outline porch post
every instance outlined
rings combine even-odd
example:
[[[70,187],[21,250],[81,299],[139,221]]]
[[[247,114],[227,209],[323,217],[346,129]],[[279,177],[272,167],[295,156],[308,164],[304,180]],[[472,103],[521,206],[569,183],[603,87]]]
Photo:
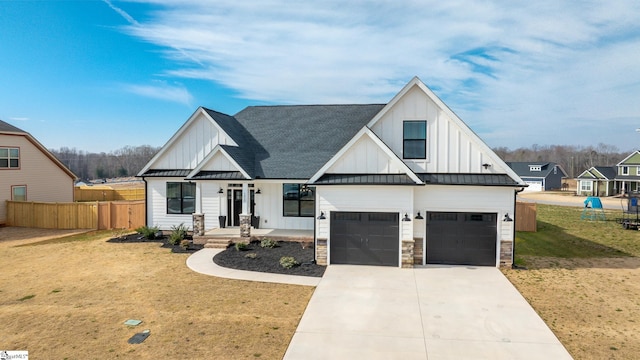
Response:
[[[202,200],[201,198],[202,194],[201,187],[201,183],[197,182],[194,184],[196,185],[195,202],[195,213],[200,214],[202,213]]]
[[[250,242],[251,233],[251,215],[249,212],[249,207],[250,195],[249,188],[247,183],[242,183],[242,212],[239,216],[240,228],[240,235],[243,242]]]

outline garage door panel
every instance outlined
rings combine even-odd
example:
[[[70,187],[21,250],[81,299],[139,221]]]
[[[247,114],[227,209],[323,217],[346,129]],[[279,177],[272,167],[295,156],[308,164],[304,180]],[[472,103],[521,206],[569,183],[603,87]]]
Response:
[[[367,213],[331,212],[330,242],[330,260],[332,264],[386,265],[391,266],[398,266],[399,248],[399,217],[397,213]]]
[[[484,265],[495,266],[496,259],[497,233],[496,223],[498,214],[492,213],[469,213],[429,212],[427,219],[427,242],[426,257],[427,263],[449,264]]]

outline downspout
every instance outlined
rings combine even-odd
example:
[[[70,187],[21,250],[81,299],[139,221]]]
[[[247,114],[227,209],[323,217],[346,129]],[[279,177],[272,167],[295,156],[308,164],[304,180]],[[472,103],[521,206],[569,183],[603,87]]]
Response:
[[[148,204],[148,184],[145,177],[142,177],[142,179],[145,185],[144,184],[145,194],[144,204],[145,214],[145,226],[149,227],[148,226],[147,208]]]
[[[319,188],[315,187],[314,211],[313,222],[314,226],[313,227],[313,234],[314,232],[313,241],[313,258],[311,262],[312,264],[316,264],[317,263],[316,259],[316,255],[317,237],[316,224],[318,220],[316,216],[316,211],[318,204],[317,189]]]
[[[517,194],[525,190],[524,186],[522,188],[514,190],[514,197],[513,216],[514,222],[513,231],[512,238],[513,236],[512,243],[512,253],[513,251],[512,260],[512,269],[520,269],[525,270],[528,268],[520,266],[519,266],[515,264],[516,246],[516,228],[515,230],[516,225],[514,224],[516,224]]]

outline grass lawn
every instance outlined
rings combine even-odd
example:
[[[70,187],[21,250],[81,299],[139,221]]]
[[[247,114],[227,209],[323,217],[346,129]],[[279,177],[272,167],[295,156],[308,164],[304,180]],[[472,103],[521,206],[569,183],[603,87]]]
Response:
[[[636,359],[640,353],[640,232],[635,230],[625,230],[614,219],[622,214],[618,211],[606,211],[607,221],[580,220],[582,208],[564,207],[538,204],[538,233],[518,232],[516,238],[516,263],[526,266],[529,270],[517,270],[505,269],[504,273],[530,303],[569,351],[575,359]]]
[[[37,242],[0,240],[3,270],[0,274],[0,350],[28,350],[31,359],[158,359],[169,358],[192,359],[272,359],[282,358],[313,291],[311,287],[228,280],[194,273],[185,266],[187,254],[174,254],[154,243],[124,244],[106,243],[113,233],[107,231]],[[151,334],[142,344],[127,344],[129,337],[148,328]],[[127,319],[138,319],[144,322],[135,328],[123,324]]]

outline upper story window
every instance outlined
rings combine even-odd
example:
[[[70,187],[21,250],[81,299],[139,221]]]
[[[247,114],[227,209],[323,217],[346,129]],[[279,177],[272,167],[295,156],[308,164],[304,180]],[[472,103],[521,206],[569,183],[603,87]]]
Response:
[[[19,148],[9,148],[5,147],[0,149],[0,169],[16,169],[20,167],[20,163],[19,158],[20,152]]]
[[[427,130],[426,125],[426,121],[404,121],[403,126],[403,159],[426,159],[426,136]]]
[[[621,169],[621,174],[624,175],[629,175],[629,167],[627,166],[622,166]]]
[[[283,216],[296,217],[313,217],[315,213],[315,187],[302,184],[285,183],[283,186]]]
[[[195,212],[195,199],[196,187],[195,183],[181,182],[167,182],[167,214],[191,214]]]

